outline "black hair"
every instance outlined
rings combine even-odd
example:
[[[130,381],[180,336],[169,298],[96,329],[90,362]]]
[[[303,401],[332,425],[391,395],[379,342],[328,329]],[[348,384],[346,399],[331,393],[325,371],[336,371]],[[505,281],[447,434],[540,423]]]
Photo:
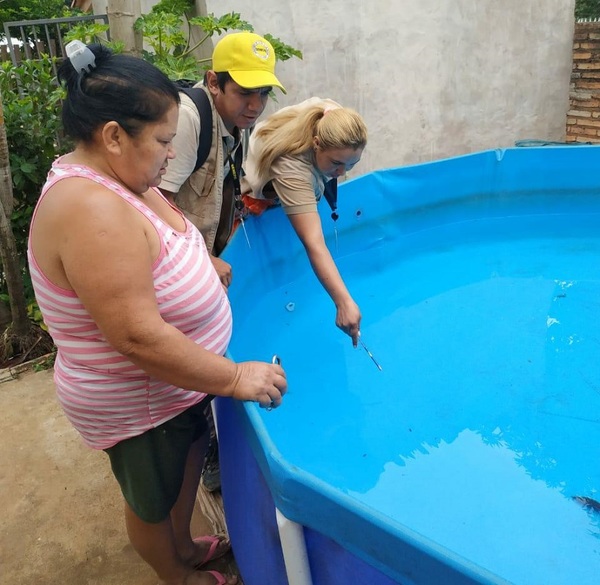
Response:
[[[179,104],[179,93],[175,85],[165,74],[152,64],[140,58],[125,54],[116,54],[106,47],[99,44],[87,45],[95,57],[95,67],[88,73],[78,73],[68,58],[61,63],[57,73],[59,82],[66,87],[67,93],[62,110],[62,120],[65,133],[76,141],[91,142],[94,132],[101,124],[115,120],[131,137],[139,134],[145,124],[160,121],[173,105]]]
[[[225,71],[226,72],[215,72],[218,86],[223,93],[225,91],[225,87],[227,83],[233,80],[229,72]],[[207,72],[205,72],[204,79],[204,84],[207,85]]]

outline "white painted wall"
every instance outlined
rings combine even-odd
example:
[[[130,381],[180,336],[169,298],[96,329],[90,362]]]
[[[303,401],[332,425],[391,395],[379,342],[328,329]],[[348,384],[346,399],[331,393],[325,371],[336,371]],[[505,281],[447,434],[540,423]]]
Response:
[[[204,13],[240,12],[260,34],[271,33],[304,52],[304,61],[293,59],[278,65],[278,74],[289,93],[270,106],[268,112],[314,95],[329,97],[360,111],[369,126],[369,143],[362,161],[352,174],[357,175],[373,169],[421,162],[490,148],[512,146],[516,140],[531,138],[564,141],[572,58],[575,0],[328,0],[197,0],[197,8]]]
[[[564,140],[572,57],[574,0],[455,0],[451,2],[436,0],[330,0],[306,0],[300,1],[264,0],[259,3],[246,0],[205,0],[207,11],[219,14],[235,10],[254,25],[258,33],[270,32],[303,51],[305,61],[289,60],[277,68],[289,94],[279,99],[281,107],[313,95],[330,97],[361,112],[368,124],[371,139],[356,173],[378,168],[418,162],[500,146],[512,146],[517,139],[532,138]]]

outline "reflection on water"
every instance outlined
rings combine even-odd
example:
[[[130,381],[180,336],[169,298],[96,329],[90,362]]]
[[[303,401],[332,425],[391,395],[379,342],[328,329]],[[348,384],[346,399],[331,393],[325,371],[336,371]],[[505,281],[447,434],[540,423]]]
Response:
[[[366,493],[352,493],[357,499],[477,564],[515,583],[565,584],[590,583],[596,578],[599,565],[600,525],[598,515],[586,513],[581,507],[565,497],[560,488],[552,488],[543,480],[533,479],[521,462],[520,457],[501,440],[490,446],[477,432],[465,429],[450,443],[441,440],[437,446],[425,445],[408,456],[401,456],[398,463],[390,462],[385,465],[376,485]]]
[[[600,240],[596,235],[597,218],[580,220],[576,238],[564,234],[565,221],[558,217],[543,224],[549,238],[516,219],[480,222],[411,234],[370,253],[338,258],[338,265],[363,313],[362,330],[383,371],[378,371],[364,351],[357,349],[334,327],[335,309],[311,273],[300,275],[297,281],[254,302],[254,311],[237,318],[231,350],[235,358],[268,360],[275,353],[281,356],[290,388],[281,409],[262,415],[268,432],[286,460],[388,517],[392,525],[407,527],[502,577],[523,585],[562,583],[593,584],[600,573],[599,519],[572,499],[576,496],[600,499],[600,327]]]

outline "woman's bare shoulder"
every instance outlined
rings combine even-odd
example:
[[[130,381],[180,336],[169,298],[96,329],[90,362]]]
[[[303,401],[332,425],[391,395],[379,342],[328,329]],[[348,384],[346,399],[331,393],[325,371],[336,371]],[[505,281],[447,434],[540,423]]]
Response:
[[[112,189],[105,185],[84,177],[68,177],[57,182],[48,189],[39,205],[38,216],[46,216],[56,221],[63,221],[68,223],[74,220],[82,221],[93,218],[97,221],[113,222],[123,215],[130,216],[130,205]]]

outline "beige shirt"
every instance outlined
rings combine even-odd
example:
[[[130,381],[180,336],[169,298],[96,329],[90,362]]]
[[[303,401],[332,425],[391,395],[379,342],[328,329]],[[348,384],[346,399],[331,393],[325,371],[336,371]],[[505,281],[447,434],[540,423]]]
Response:
[[[244,163],[245,176],[242,183],[242,191],[251,196],[258,199],[263,198],[262,191],[267,182],[271,181],[281,203],[284,212],[289,215],[311,212],[317,210],[317,203],[323,194],[325,181],[330,180],[319,172],[314,163],[312,148],[298,155],[287,155],[280,157],[274,161],[267,177],[257,177],[256,161],[261,153],[262,141],[257,136],[257,132],[265,122],[260,122],[250,137],[247,157]],[[316,105],[322,105],[330,109],[342,106],[332,100],[313,97],[299,104],[285,108],[279,111],[294,110],[300,112],[304,109]]]
[[[223,193],[225,164],[225,150],[222,132],[222,122],[209,92],[203,88],[208,95],[212,111],[211,146],[205,163],[197,170],[193,172],[196,163],[201,123],[198,111],[192,100],[182,94],[177,133],[174,140],[176,158],[170,161],[160,187],[175,193],[175,203],[201,232],[204,237],[209,253],[219,253],[215,246],[220,225],[231,228],[235,211],[232,200],[225,206]],[[203,87],[201,82],[194,87]]]
[[[200,137],[201,123],[196,106],[190,97],[180,92],[181,101],[179,111],[179,118],[176,135],[173,140],[176,157],[169,162],[166,173],[162,178],[160,187],[177,194],[181,187],[193,172],[196,163],[198,147]],[[240,144],[240,140],[236,143],[235,139],[226,128],[222,118],[218,116],[219,124],[224,145],[224,155],[223,178],[229,174],[230,167],[227,157],[228,153],[233,156]]]
[[[177,133],[173,140],[173,146],[175,150],[175,158],[169,161],[166,174],[162,178],[160,187],[177,194],[184,182],[189,178],[193,171],[197,160],[197,152],[200,136],[200,118],[194,102],[186,94],[180,93],[179,119],[177,129]]]
[[[313,163],[312,150],[299,155],[291,156],[284,156],[277,159],[272,166],[272,183],[285,213],[291,215],[316,211],[318,202],[323,194],[325,177],[316,169]]]

